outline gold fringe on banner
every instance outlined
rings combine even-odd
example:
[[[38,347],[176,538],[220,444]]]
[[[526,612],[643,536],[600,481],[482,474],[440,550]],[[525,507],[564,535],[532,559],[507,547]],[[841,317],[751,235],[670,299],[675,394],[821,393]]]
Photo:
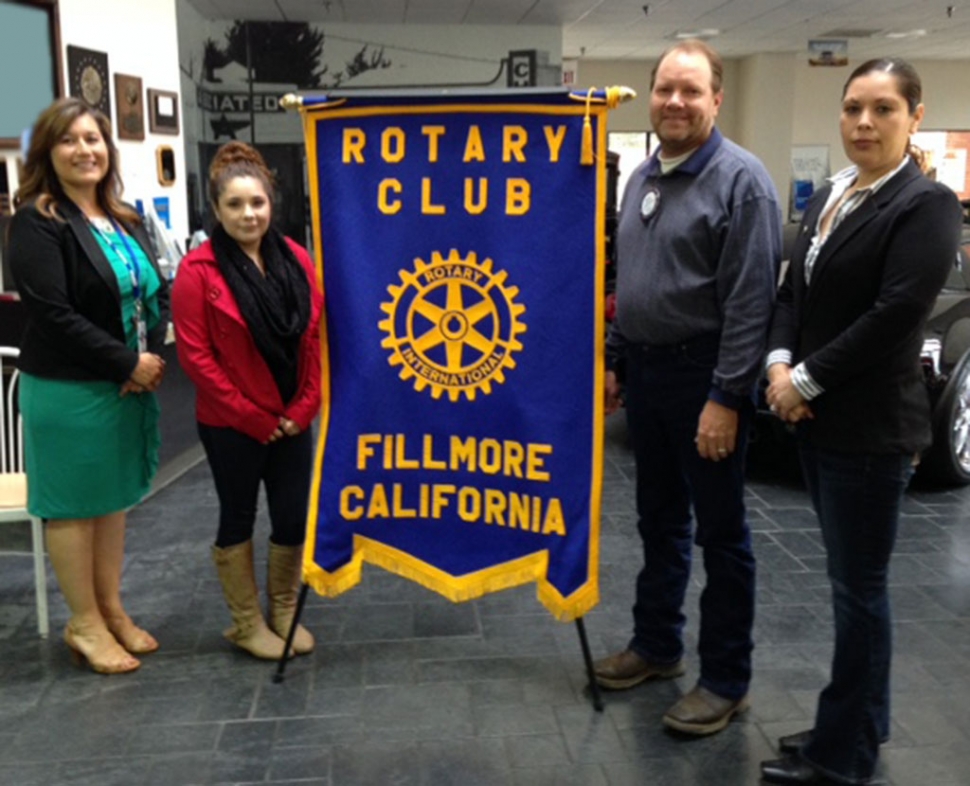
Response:
[[[569,622],[581,617],[597,605],[600,597],[595,586],[586,585],[568,598],[562,596],[545,578],[548,567],[548,552],[544,551],[496,565],[466,576],[455,577],[402,551],[356,534],[354,538],[354,555],[350,562],[333,573],[326,572],[306,557],[304,563],[304,579],[321,596],[335,597],[352,588],[360,582],[363,562],[370,563],[427,588],[454,602],[463,602],[475,599],[487,594],[535,582],[539,601],[558,621]]]

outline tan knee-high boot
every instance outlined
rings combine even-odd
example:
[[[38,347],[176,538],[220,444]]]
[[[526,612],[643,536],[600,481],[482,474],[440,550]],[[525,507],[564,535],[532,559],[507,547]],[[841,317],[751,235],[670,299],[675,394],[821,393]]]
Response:
[[[226,548],[212,547],[212,558],[216,567],[225,598],[233,619],[233,626],[223,632],[226,638],[257,658],[272,660],[282,657],[285,641],[268,628],[260,607],[254,572],[252,540]]]
[[[296,608],[298,591],[301,583],[301,564],[304,546],[280,546],[270,541],[267,578],[267,592],[269,603],[269,624],[272,630],[285,640],[290,628]],[[313,636],[302,625],[298,625],[294,637],[292,645],[293,651],[298,655],[311,652],[315,644]]]

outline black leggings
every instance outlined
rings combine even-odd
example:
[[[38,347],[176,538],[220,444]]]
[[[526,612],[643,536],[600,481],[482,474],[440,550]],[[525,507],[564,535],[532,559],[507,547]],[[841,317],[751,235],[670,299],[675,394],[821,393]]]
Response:
[[[271,541],[280,546],[297,546],[304,542],[313,456],[311,431],[307,430],[294,437],[287,436],[265,445],[232,428],[209,426],[198,422],[198,429],[210,466],[220,504],[220,514],[216,547],[225,548],[245,542],[253,537],[260,481],[265,484],[271,527]]]

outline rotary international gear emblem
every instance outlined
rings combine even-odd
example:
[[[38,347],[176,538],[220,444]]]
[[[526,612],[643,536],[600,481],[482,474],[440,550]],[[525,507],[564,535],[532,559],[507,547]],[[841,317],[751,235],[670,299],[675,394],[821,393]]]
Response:
[[[430,262],[415,258],[413,271],[399,270],[401,284],[387,287],[392,301],[380,304],[387,317],[377,325],[387,334],[381,346],[390,350],[389,365],[401,367],[400,379],[413,379],[417,392],[429,388],[433,399],[439,399],[445,391],[453,403],[463,395],[473,402],[479,389],[488,396],[493,385],[505,382],[504,370],[516,367],[512,353],[523,349],[517,337],[527,329],[519,319],[526,307],[515,302],[519,289],[506,284],[506,271],[494,272],[492,259],[487,258],[479,262],[474,251],[463,257],[453,248],[446,258],[439,252],[432,252]]]

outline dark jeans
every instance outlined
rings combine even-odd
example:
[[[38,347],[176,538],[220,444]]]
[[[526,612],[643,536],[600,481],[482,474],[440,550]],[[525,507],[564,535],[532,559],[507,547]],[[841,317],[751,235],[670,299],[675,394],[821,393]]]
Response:
[[[628,357],[627,404],[629,430],[636,457],[638,526],[644,548],[644,566],[638,577],[631,650],[655,663],[672,663],[683,657],[683,603],[690,576],[693,542],[702,548],[707,580],[700,599],[700,685],[725,698],[737,700],[746,694],[750,680],[755,591],[755,564],[743,500],[744,458],[753,406],[748,404],[740,411],[736,451],[718,463],[699,457],[695,441],[699,416],[708,399],[719,343],[713,337],[681,346],[656,348],[632,347]],[[696,525],[692,539],[692,510]]]
[[[849,783],[864,783],[873,776],[880,743],[889,738],[891,635],[891,616],[887,584],[888,565],[896,537],[901,500],[913,472],[911,455],[850,455],[816,448],[803,443],[800,452],[805,478],[819,522],[827,554],[827,569],[832,589],[835,629],[835,645],[830,682],[820,694],[812,740],[803,753],[806,760],[833,778]]]
[[[220,515],[216,546],[223,549],[252,539],[255,522],[260,481],[265,485],[271,528],[271,541],[280,546],[295,546],[304,543],[313,454],[311,430],[264,445],[233,428],[214,427],[199,423],[198,429],[210,466],[220,504]]]

